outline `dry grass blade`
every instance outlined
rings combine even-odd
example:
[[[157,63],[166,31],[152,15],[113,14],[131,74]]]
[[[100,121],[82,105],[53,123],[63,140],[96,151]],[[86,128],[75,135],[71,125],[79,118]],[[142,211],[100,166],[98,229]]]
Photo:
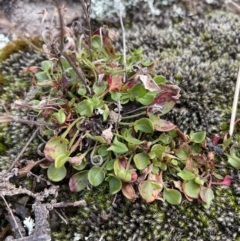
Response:
[[[233,102],[232,109],[230,124],[229,131],[229,135],[232,136],[234,131],[235,121],[237,109],[238,100],[239,96],[240,84],[240,68],[239,68],[237,80],[235,90]]]

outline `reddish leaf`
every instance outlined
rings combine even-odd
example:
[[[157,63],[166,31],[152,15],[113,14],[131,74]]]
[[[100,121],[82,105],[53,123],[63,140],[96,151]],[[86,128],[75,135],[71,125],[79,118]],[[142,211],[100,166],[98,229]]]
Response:
[[[215,135],[212,139],[212,143],[215,145],[217,145],[221,139],[220,137],[216,136]]]
[[[154,126],[154,130],[158,131],[165,132],[175,129],[177,127],[174,124],[166,120],[161,119],[157,116],[153,115],[154,114],[149,113],[149,117],[151,121],[152,121]]]
[[[108,83],[109,91],[116,91],[120,90],[123,84],[122,80],[122,76],[118,74],[112,76],[111,75],[107,75],[106,78]]]
[[[220,182],[212,182],[212,184],[217,185],[221,185],[230,186],[231,185],[232,177],[230,175],[226,175],[222,181]]]
[[[174,106],[176,102],[176,99],[173,97],[175,93],[173,91],[169,90],[161,92],[153,101],[152,104],[148,107],[146,111],[147,115],[149,115],[149,112],[156,113],[161,113],[161,115],[168,113]]]

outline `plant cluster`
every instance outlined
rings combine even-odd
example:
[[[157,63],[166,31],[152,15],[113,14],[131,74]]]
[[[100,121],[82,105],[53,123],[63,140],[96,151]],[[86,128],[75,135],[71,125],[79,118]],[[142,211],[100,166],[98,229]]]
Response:
[[[139,48],[133,51],[126,57],[116,52],[113,42],[117,40],[117,34],[106,26],[101,27],[92,33],[83,27],[79,21],[75,21],[70,28],[63,24],[59,27],[49,26],[41,31],[44,43],[43,48],[48,59],[42,62],[40,67],[32,66],[27,71],[35,74],[32,81],[33,85],[27,97],[29,101],[17,103],[35,112],[37,120],[46,124],[40,127],[40,132],[43,138],[47,139],[43,152],[47,161],[40,166],[47,169],[48,179],[57,182],[69,177],[69,187],[72,192],[78,192],[91,185],[95,187],[106,181],[109,185],[110,194],[115,194],[122,190],[123,195],[134,202],[139,194],[146,202],[152,202],[157,199],[162,200],[174,205],[180,204],[184,195],[188,201],[200,200],[207,209],[215,197],[211,185],[230,185],[231,179],[230,175],[222,176],[217,171],[224,150],[229,146],[231,139],[223,140],[223,151],[215,138],[212,142],[206,142],[206,132],[192,132],[188,135],[184,134],[172,123],[161,117],[171,110],[180,96],[180,88],[175,85],[166,84],[166,79],[162,76],[154,74],[154,62],[142,59],[143,48]],[[240,161],[232,147],[229,157],[230,164],[238,168]],[[44,9],[42,25],[47,15]],[[65,11],[64,6],[60,10]]]

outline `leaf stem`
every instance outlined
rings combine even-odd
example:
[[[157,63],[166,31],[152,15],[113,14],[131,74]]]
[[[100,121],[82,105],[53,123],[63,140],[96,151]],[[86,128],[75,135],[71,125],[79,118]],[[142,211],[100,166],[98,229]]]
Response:
[[[146,114],[145,110],[144,112],[141,112],[137,114],[128,116],[122,116],[122,118],[120,119],[125,120],[130,119],[144,115],[146,115]]]

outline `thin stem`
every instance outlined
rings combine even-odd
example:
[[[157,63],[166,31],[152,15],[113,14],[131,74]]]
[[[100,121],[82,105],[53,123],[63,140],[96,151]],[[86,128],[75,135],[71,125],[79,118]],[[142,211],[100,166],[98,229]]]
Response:
[[[15,219],[11,209],[10,208],[3,195],[0,195],[3,200],[5,203],[10,214],[11,215],[16,227],[17,227],[19,233],[21,237],[22,239],[23,237],[23,236],[21,232],[17,222],[16,223],[16,219]]]
[[[92,61],[92,54],[91,52],[92,48],[91,35],[92,37],[91,29],[91,25],[90,14],[89,14],[91,10],[90,11],[91,7],[91,0],[90,0],[88,5],[86,8],[86,5],[84,1],[85,0],[80,0],[84,13],[86,17],[87,25],[88,23],[89,37],[88,43],[90,58]]]
[[[126,116],[124,117],[123,115],[121,119],[124,120],[130,119],[144,115],[146,115],[146,114],[145,110],[144,112],[140,112],[140,113],[134,115]]]
[[[7,172],[9,172],[15,165],[19,160],[27,148],[36,136],[38,131],[39,131],[39,126],[34,132],[31,137],[30,137],[28,141],[21,151],[16,158],[10,167]]]
[[[119,15],[120,21],[122,32],[123,49],[123,62],[125,73],[124,72],[123,82],[126,82],[126,41],[125,30],[122,17],[122,11],[121,6],[122,8],[122,3],[120,0],[119,9]]]
[[[89,95],[91,95],[91,91],[87,84],[87,80],[83,72],[78,70],[78,69],[73,62],[69,56],[64,52],[63,55],[67,60],[77,75],[84,85]]]
[[[126,126],[130,126],[134,125],[134,122],[129,122],[131,123],[127,122],[129,123],[125,122],[118,122],[120,126],[121,125]]]
[[[76,123],[82,119],[84,118],[82,116],[78,118],[69,125],[67,129],[61,136],[63,138],[65,138],[71,129]]]
[[[229,132],[230,138],[233,134],[234,128],[234,124],[236,116],[238,100],[239,96],[240,84],[240,68],[239,68],[237,80],[235,90],[233,102],[231,117],[230,125],[229,130]]]
[[[131,111],[123,113],[122,115],[128,115],[137,111],[141,110],[145,110],[150,106],[144,106],[140,107]]]
[[[60,38],[60,54],[62,54],[63,48],[63,38],[64,36],[63,23],[62,15],[60,7],[58,0],[54,0],[56,7],[57,5],[58,16],[59,14],[60,28],[60,33],[61,31]]]

